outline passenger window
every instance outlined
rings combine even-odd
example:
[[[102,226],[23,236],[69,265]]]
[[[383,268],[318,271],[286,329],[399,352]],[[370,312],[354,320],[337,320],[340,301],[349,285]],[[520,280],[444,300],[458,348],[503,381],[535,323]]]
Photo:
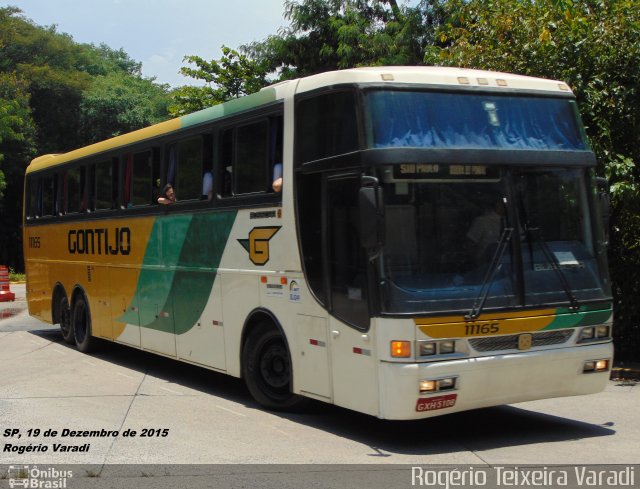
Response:
[[[28,186],[28,210],[27,215],[31,218],[45,216],[51,216],[56,215],[57,189],[57,175],[50,175],[43,177],[33,177],[29,178],[27,186]]]
[[[203,137],[195,137],[178,143],[170,148],[169,153],[169,164],[167,174],[167,182],[174,186],[177,201],[201,199],[202,191],[203,159]]]
[[[39,216],[38,201],[38,189],[39,179],[32,177],[28,177],[27,182],[27,195],[28,197],[26,201],[27,205],[26,215],[29,220],[35,217]]]
[[[152,203],[153,176],[154,174],[153,170],[155,165],[153,156],[155,152],[149,150],[132,154],[126,154],[124,157],[124,165],[125,169],[124,178],[124,195],[123,202],[126,207],[132,207],[148,205]]]
[[[354,92],[335,92],[317,96],[299,101],[296,110],[296,146],[297,164],[356,151],[359,147],[357,118],[356,113],[356,100]]]
[[[93,177],[91,182],[95,181],[95,197],[94,206],[95,210],[106,210],[114,208],[114,187],[117,188],[114,184],[115,183],[114,174],[115,165],[113,159],[99,162],[95,166],[95,180]]]
[[[232,195],[232,176],[234,151],[233,153],[234,145],[234,129],[227,129],[222,133],[221,142],[221,146],[220,169],[219,176],[222,182],[222,196],[227,197]]]
[[[62,213],[67,214],[76,213],[80,211],[81,197],[81,175],[80,168],[72,168],[62,172]],[[43,211],[45,207],[44,204],[44,192],[43,195]]]
[[[265,191],[267,179],[268,133],[268,125],[266,120],[256,123],[239,127],[237,131],[237,155],[234,167],[234,194],[245,194]]]

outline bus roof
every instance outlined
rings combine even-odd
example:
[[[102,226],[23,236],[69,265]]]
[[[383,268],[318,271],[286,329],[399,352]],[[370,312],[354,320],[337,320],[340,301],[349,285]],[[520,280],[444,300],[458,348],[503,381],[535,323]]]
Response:
[[[564,82],[505,73],[446,67],[409,66],[405,67],[374,67],[358,68],[327,72],[299,79],[278,83],[253,94],[226,102],[188,115],[157,124],[62,154],[41,156],[34,159],[27,169],[27,173],[40,170],[63,163],[113,150],[179,130],[208,122],[230,115],[273,102],[283,96],[284,91],[294,85],[297,93],[303,93],[330,86],[350,84],[406,84],[484,88],[538,91],[560,94],[571,94],[571,90]]]
[[[394,67],[372,67],[348,69],[339,71],[327,72],[300,79],[296,91],[299,93],[313,90],[327,86],[351,83],[376,83],[381,84],[385,83],[430,85],[441,86],[470,87],[541,91],[562,94],[572,93],[567,84],[561,81],[551,80],[507,73],[448,67],[408,66],[396,66]]]

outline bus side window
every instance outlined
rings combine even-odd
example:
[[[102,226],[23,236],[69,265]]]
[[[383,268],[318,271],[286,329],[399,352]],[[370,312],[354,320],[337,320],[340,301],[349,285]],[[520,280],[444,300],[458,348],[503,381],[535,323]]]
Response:
[[[42,216],[55,216],[56,194],[55,175],[48,175],[42,178],[41,215]]]
[[[80,205],[79,212],[88,212],[91,210],[89,206],[90,197],[89,192],[89,185],[90,187],[89,179],[90,173],[85,165],[80,168]]]
[[[200,135],[189,139],[178,142],[170,152],[170,161],[167,179],[167,183],[171,183],[174,187],[177,200],[179,201],[200,199],[202,194],[203,158],[203,139]],[[171,153],[175,153],[175,159],[171,159]]]
[[[62,201],[61,212],[65,214],[77,213],[80,211],[81,197],[80,176],[80,168],[70,168],[61,172],[62,188],[61,187]]]
[[[222,131],[220,158],[220,169],[218,174],[221,181],[221,195],[224,197],[228,197],[232,195],[232,186],[233,154],[234,132],[233,128]]]
[[[202,136],[202,150],[203,154],[202,163],[202,184],[201,199],[211,201],[213,196],[216,183],[213,177],[213,134],[206,134]]]
[[[94,175],[91,180],[94,189],[95,189],[92,200],[92,208],[95,210],[107,210],[115,208],[115,198],[117,190],[117,168],[118,158],[110,158],[112,159],[101,161],[96,163],[93,171]]]
[[[38,180],[30,175],[27,179],[26,189],[27,193],[27,198],[25,201],[27,206],[25,210],[25,215],[28,220],[30,220],[38,216],[37,204],[38,200]]]
[[[269,178],[267,174],[268,140],[268,125],[266,120],[237,127],[236,160],[234,166],[234,194],[246,194],[266,191],[265,185]]]
[[[271,184],[268,190],[275,192],[281,192],[283,181],[283,116],[276,116],[269,119],[269,139],[269,166],[271,178]]]
[[[151,149],[136,153],[124,155],[124,177],[123,200],[123,206],[128,208],[149,205],[152,203],[154,181],[154,168],[157,164],[156,151]]]

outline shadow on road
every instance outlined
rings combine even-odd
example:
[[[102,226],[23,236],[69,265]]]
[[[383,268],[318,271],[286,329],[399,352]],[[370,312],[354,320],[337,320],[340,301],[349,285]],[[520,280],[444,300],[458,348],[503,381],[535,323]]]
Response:
[[[491,449],[539,444],[615,435],[615,430],[610,426],[596,425],[528,410],[512,406],[502,406],[452,414],[446,416],[414,421],[387,421],[334,406],[314,401],[304,413],[271,413],[276,416],[364,444],[372,448],[371,457],[385,457],[391,454],[419,455],[440,454],[463,450],[482,451]],[[106,343],[93,356],[108,362],[207,394],[244,405],[250,408],[261,409],[253,400],[240,379],[118,344]],[[68,347],[57,330],[31,330],[33,334]]]

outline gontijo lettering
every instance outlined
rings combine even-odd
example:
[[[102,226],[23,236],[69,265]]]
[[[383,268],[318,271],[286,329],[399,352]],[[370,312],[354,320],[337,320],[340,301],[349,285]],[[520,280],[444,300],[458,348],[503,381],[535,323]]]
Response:
[[[129,255],[131,251],[131,230],[127,227],[117,228],[112,229],[106,228],[84,229],[70,230],[68,233],[68,250],[70,254],[111,255]]]

